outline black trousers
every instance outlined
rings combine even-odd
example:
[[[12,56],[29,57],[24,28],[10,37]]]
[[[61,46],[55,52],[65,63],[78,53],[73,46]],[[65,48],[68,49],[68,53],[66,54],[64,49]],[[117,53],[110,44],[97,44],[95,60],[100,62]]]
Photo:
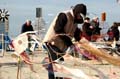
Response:
[[[53,61],[60,57],[60,55],[57,55],[54,51],[63,53],[58,49],[58,48],[49,44],[49,45],[46,44],[49,58],[49,61]],[[48,79],[65,79],[62,77],[55,77],[55,75],[53,69],[52,63],[51,62],[48,66]],[[64,61],[64,59],[62,58],[59,60]],[[52,50],[53,48],[54,50],[55,51]],[[51,50],[51,48],[52,48],[52,49]]]
[[[65,79],[62,77],[55,77],[53,70],[53,68],[52,64],[49,64],[48,69],[50,68],[50,70],[48,70],[48,79]]]

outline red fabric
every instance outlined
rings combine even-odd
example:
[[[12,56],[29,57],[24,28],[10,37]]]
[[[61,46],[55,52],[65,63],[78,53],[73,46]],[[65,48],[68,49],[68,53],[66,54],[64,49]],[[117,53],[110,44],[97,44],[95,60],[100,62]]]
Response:
[[[92,35],[91,40],[95,41],[102,36],[98,35]]]
[[[114,35],[112,31],[111,31],[107,33],[109,36],[109,37],[113,37]]]
[[[83,37],[89,41],[91,41],[91,36],[89,36],[84,33],[82,33],[82,37]]]
[[[11,41],[10,45],[13,49],[14,48],[13,41],[12,39],[12,43]]]
[[[99,58],[95,55],[93,55],[88,51],[84,49],[81,49],[77,46],[75,46],[75,51],[80,53],[86,57],[90,58],[88,59],[99,60]]]
[[[29,56],[25,53],[27,52],[22,52],[20,55],[20,56],[23,60],[25,63],[29,64],[33,64],[30,60]]]

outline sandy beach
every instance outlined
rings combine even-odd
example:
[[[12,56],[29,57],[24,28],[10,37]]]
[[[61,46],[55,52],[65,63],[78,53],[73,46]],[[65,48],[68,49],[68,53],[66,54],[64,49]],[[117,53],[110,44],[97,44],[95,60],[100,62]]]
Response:
[[[20,70],[18,75],[18,64],[16,59],[11,57],[11,51],[10,53],[6,53],[5,51],[5,55],[2,57],[0,57],[0,79],[48,79],[47,76],[47,72],[44,67],[43,67],[41,63],[45,56],[47,56],[47,54],[42,52],[42,53],[39,51],[37,51],[33,54],[35,55],[30,56],[31,60],[35,61],[36,62],[33,66],[35,71],[36,71],[36,73],[32,72],[29,67],[29,66],[24,63],[21,63],[20,66]],[[108,78],[104,78],[107,79],[120,79],[120,71],[118,67],[111,65],[108,63],[104,61],[102,65],[101,63],[96,61],[97,60],[83,60],[79,59],[83,62],[91,65],[103,72]],[[76,65],[69,67],[72,68],[78,68],[82,70],[87,74],[91,76],[95,76],[96,78],[96,79],[100,79],[98,78],[97,78],[98,76],[95,71],[94,71],[86,66],[83,65],[79,63],[79,65],[74,66]]]
[[[42,66],[41,62],[45,56],[47,54],[41,54],[43,53],[39,54],[38,53],[33,55],[34,56],[30,56],[31,60],[36,61],[37,62],[33,65],[34,69],[37,73],[32,72],[29,67],[29,66],[22,62],[21,63],[20,65],[19,78],[17,78],[18,70],[18,62],[14,57],[13,59],[10,53],[12,52],[8,53],[4,53],[6,54],[2,57],[0,57],[0,79],[47,79],[47,72],[43,66]]]

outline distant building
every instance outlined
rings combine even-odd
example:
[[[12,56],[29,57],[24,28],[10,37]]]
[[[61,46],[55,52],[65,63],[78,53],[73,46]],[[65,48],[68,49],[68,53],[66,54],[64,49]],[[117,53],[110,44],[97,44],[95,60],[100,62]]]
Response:
[[[44,34],[45,34],[43,30],[45,28],[45,24],[46,25],[44,20],[42,16],[42,8],[36,8],[36,16],[34,29],[37,31],[39,32],[37,32],[41,39],[42,37],[43,39]]]

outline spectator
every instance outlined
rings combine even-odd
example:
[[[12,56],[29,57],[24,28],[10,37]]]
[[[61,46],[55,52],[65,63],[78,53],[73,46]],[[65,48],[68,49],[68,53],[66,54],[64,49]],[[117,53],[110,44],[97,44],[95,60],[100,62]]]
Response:
[[[88,17],[86,17],[83,25],[82,24],[82,29],[83,35],[82,33],[83,37],[84,37],[88,40],[91,41],[91,38],[93,30],[93,26],[90,25],[90,18]]]
[[[31,21],[30,20],[26,20],[26,21],[22,26],[21,33],[24,33],[30,31],[34,31],[32,24],[31,26]],[[28,35],[28,40],[29,44],[28,42],[28,48],[26,50],[30,53],[28,54],[33,54],[31,52],[33,51],[30,50],[31,44],[30,42],[31,38],[29,33]]]
[[[92,34],[95,35],[100,35],[100,32],[101,28],[99,26],[99,18],[98,17],[94,17],[91,22],[91,27],[92,25],[94,29]]]
[[[107,33],[109,37],[108,40],[109,41],[113,41],[115,39],[117,42],[119,39],[119,34],[118,25],[117,27],[116,23],[115,23],[109,28]]]
[[[28,20],[22,25],[21,33],[23,33],[29,31],[33,31],[33,25],[32,27],[31,22],[32,21]]]

